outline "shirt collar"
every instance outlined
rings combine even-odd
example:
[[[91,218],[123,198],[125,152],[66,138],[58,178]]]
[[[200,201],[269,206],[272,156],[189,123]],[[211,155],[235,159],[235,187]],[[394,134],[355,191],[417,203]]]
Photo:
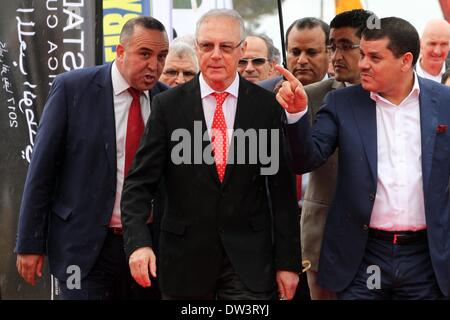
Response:
[[[405,101],[411,98],[416,98],[419,96],[420,92],[420,88],[417,75],[416,72],[413,72],[414,76],[414,83],[412,88],[409,94],[403,100],[399,105],[400,105]],[[392,103],[387,100],[377,93],[373,92],[370,92],[370,98],[376,102],[379,101],[383,101],[387,103],[392,104]]]
[[[443,73],[446,71],[446,64],[444,60],[440,73],[436,76],[434,76],[430,74],[425,70],[421,67],[421,57],[418,62],[416,64],[417,73],[421,76],[428,79],[435,79],[442,78]]]
[[[209,86],[204,78],[202,73],[200,73],[199,77],[200,91],[201,97],[202,99],[217,91],[214,90]],[[233,96],[237,98],[238,97],[239,83],[239,77],[237,72],[234,80],[229,87],[224,90],[223,92],[227,92]]]
[[[129,88],[130,86],[124,78],[118,69],[115,61],[114,61],[111,68],[111,72],[113,91],[115,96],[117,96],[121,94]],[[146,98],[149,99],[149,92],[150,91],[146,90],[143,92]]]

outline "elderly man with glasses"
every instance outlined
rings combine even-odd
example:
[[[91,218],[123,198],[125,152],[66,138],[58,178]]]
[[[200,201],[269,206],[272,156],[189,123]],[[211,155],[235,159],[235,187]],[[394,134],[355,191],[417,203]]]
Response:
[[[263,34],[253,34],[246,37],[247,46],[243,58],[239,59],[238,72],[247,80],[256,83],[256,82],[268,79],[274,68],[274,55],[276,51],[272,41],[270,38]]]
[[[162,73],[159,80],[169,86],[174,87],[193,79],[199,70],[197,58],[194,49],[186,43],[182,42],[175,42],[169,46],[169,52],[166,58],[166,62]]]
[[[196,43],[200,72],[193,80],[172,89],[154,99],[150,120],[130,173],[125,183],[122,206],[126,248],[132,275],[143,287],[150,284],[149,273],[156,277],[156,259],[153,253],[151,238],[144,226],[152,197],[161,179],[167,190],[166,208],[162,217],[158,271],[163,299],[276,299],[291,299],[295,292],[301,267],[299,220],[295,195],[294,179],[284,155],[284,141],[281,137],[281,111],[273,94],[240,77],[236,68],[246,49],[244,21],[236,11],[220,9],[207,12],[197,23]],[[271,159],[277,162],[276,169],[269,173],[265,170],[270,166],[265,157],[260,157],[261,152],[267,153],[269,147]]]

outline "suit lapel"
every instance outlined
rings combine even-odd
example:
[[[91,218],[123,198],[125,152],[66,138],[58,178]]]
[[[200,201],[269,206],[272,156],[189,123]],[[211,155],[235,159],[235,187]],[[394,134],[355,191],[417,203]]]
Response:
[[[376,186],[377,178],[377,132],[376,109],[376,102],[369,98],[369,93],[360,88],[359,94],[356,99],[350,101],[355,117],[355,121],[359,131],[363,144],[367,160],[368,160],[372,178],[373,185]]]
[[[420,93],[419,99],[420,103],[421,142],[422,162],[422,169],[424,192],[425,195],[428,187],[430,177],[436,133],[435,129],[438,124],[437,117],[437,112],[436,108],[438,100],[437,93],[435,93],[432,87],[420,78],[419,77]]]
[[[96,107],[98,107],[100,111],[100,118],[103,119],[103,135],[105,143],[104,146],[108,162],[108,166],[113,174],[110,175],[114,186],[116,182],[116,171],[117,167],[116,150],[116,139],[115,120],[114,109],[113,92],[111,74],[111,64],[107,64],[100,69],[95,82],[97,86],[96,90]]]

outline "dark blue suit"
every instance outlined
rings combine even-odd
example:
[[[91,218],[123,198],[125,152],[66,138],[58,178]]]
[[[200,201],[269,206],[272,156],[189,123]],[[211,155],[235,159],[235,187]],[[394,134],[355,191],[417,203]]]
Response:
[[[303,173],[313,170],[323,164],[338,146],[339,150],[339,165],[336,192],[327,219],[320,258],[318,281],[320,285],[337,292],[344,290],[355,277],[364,255],[368,238],[368,228],[375,198],[377,183],[377,130],[375,102],[369,98],[369,92],[363,90],[360,85],[330,92],[325,99],[324,105],[317,115],[317,121],[311,130],[308,116],[305,116],[295,123],[287,126],[287,130],[296,173]],[[448,268],[449,234],[449,217],[450,137],[450,131],[438,133],[436,129],[439,124],[450,125],[450,89],[431,81],[419,78],[420,92],[420,108],[423,186],[429,250],[436,279],[442,292],[448,296],[449,272]]]
[[[23,194],[19,223],[16,249],[17,253],[48,254],[51,273],[63,282],[68,278],[67,267],[72,264],[80,267],[82,279],[86,276],[94,265],[105,240],[113,209],[116,193],[116,142],[113,94],[110,64],[66,72],[56,77],[48,97],[41,120]],[[151,92],[151,97],[168,87],[158,83]]]

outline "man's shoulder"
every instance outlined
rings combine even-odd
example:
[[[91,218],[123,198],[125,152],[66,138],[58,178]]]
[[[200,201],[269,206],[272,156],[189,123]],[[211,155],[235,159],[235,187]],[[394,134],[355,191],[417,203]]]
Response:
[[[96,78],[101,78],[99,79],[105,81],[111,78],[111,63],[101,65],[93,66],[72,70],[61,74],[56,77],[56,80],[65,82],[72,83],[78,86],[82,83],[88,82]]]
[[[281,76],[279,76],[277,77],[261,81],[258,82],[257,85],[266,90],[273,92],[274,89],[277,83],[283,79]]]
[[[315,95],[320,94],[318,95],[324,94],[334,89],[339,88],[344,88],[345,86],[344,84],[338,81],[333,78],[330,78],[325,80],[317,82],[304,86],[305,92],[309,95]]]

